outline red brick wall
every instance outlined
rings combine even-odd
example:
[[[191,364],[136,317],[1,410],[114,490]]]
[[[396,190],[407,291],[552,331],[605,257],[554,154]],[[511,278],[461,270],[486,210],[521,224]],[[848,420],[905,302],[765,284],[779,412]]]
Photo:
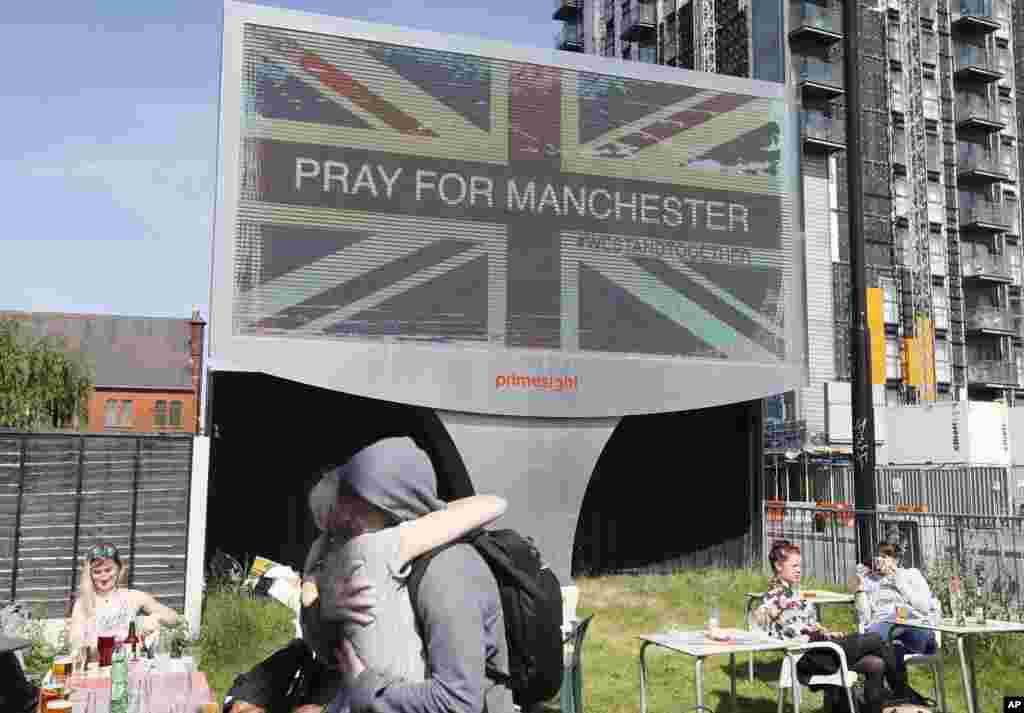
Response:
[[[129,432],[150,433],[157,432],[180,433],[195,433],[197,414],[197,399],[191,392],[176,392],[113,390],[97,389],[90,400],[88,426],[85,430],[89,432]],[[119,401],[132,400],[132,422],[130,427],[105,427],[105,404],[110,398]],[[171,401],[182,401],[182,417],[180,426],[168,426],[158,427],[154,425],[154,417],[155,405],[158,400],[167,401],[167,416],[169,421]]]

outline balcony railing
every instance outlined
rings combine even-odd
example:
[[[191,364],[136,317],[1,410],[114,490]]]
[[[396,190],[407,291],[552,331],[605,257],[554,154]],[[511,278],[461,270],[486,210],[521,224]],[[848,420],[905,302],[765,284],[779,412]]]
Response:
[[[958,146],[958,170],[961,177],[966,180],[996,181],[1009,180],[1009,176],[1006,171],[998,156],[994,155],[985,147],[961,141]]]
[[[1001,78],[1003,73],[995,57],[984,47],[968,44],[959,44],[956,48],[956,72],[959,79],[971,79],[984,82],[990,82]]]
[[[977,32],[992,32],[999,29],[999,23],[994,17],[992,0],[960,0],[958,9],[955,1],[950,3],[952,14],[952,24],[959,29],[969,30]]]
[[[1011,266],[1006,256],[999,254],[991,254],[986,246],[963,242],[961,246],[961,257],[962,273],[965,278],[976,278],[1008,283],[1013,280]]]
[[[980,331],[1014,333],[1015,329],[1015,321],[1013,315],[1009,310],[991,307],[977,307],[968,310],[966,315],[967,329],[971,331]]]
[[[789,33],[795,39],[818,40],[829,44],[842,39],[842,26],[839,8],[834,6],[824,8],[814,2],[796,2],[791,25],[794,29]]]
[[[1009,227],[1009,212],[1000,204],[983,202],[979,202],[972,205],[962,205],[959,212],[960,216],[960,222],[963,227],[997,231],[1006,231]]]
[[[835,151],[842,150],[845,146],[846,141],[845,130],[845,122],[842,117],[836,117],[820,111],[803,111],[800,116],[802,133],[804,139],[807,143],[829,151]]]
[[[972,98],[970,99],[960,99],[956,104],[956,115],[958,123],[962,126],[970,126],[991,131],[1000,130],[1007,125],[992,102],[982,98]]]
[[[840,95],[844,92],[842,80],[842,65],[811,59],[804,59],[798,63],[797,68],[799,79],[805,91],[832,96]]]
[[[622,29],[621,40],[633,42],[642,42],[652,39],[656,33],[656,5],[652,2],[633,0],[622,4]]]
[[[968,362],[968,380],[973,383],[1015,386],[1019,384],[1017,367],[1015,363],[998,360],[981,360]]]
[[[559,32],[555,36],[555,43],[556,49],[567,51],[582,52],[584,48],[584,41],[582,27],[575,23],[565,23]]]
[[[554,0],[554,8],[553,19],[562,21],[575,18],[582,8],[583,0]]]

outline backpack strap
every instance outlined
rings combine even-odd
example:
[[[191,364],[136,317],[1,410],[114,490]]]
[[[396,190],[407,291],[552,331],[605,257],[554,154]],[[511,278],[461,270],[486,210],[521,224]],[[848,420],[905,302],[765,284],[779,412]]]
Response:
[[[435,557],[445,550],[459,543],[470,544],[479,550],[476,543],[486,538],[479,538],[482,531],[472,532],[452,542],[441,545],[425,553],[414,559],[410,568],[410,573],[406,580],[406,584],[414,614],[415,624],[422,640],[426,638],[422,623],[417,607],[419,586],[429,564]],[[511,680],[509,673],[500,670],[488,662],[485,668],[485,675],[492,681],[507,686]],[[485,555],[485,563],[490,565]]]

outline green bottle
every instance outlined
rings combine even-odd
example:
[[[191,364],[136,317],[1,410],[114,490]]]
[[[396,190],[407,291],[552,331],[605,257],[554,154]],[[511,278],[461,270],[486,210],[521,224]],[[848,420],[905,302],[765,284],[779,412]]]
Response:
[[[128,662],[124,645],[118,645],[113,654],[111,665],[111,692],[110,713],[127,713],[129,700],[128,691]]]

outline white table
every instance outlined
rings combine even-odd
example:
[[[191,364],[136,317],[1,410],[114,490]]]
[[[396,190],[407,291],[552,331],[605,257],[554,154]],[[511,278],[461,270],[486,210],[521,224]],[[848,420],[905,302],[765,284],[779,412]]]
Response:
[[[774,650],[785,650],[792,646],[791,642],[770,638],[762,634],[730,628],[720,631],[730,636],[732,641],[716,641],[708,638],[703,630],[671,631],[637,637],[641,640],[640,653],[640,694],[641,700],[640,713],[646,713],[646,670],[645,653],[648,646],[653,645],[691,656],[696,659],[695,670],[696,706],[687,710],[701,711],[713,713],[712,709],[704,705],[703,694],[703,678],[704,658],[715,655],[729,655],[731,667],[731,691],[732,706],[735,711],[736,703],[736,690],[735,657],[737,653]]]
[[[827,590],[801,590],[801,598],[814,603],[819,622],[821,621],[821,606],[838,604],[845,605],[855,605],[855,595],[850,593],[835,592]],[[750,614],[755,602],[762,600],[766,592],[747,592],[746,614],[749,622]],[[753,654],[751,653],[748,664],[748,675],[750,682],[754,681]]]
[[[986,635],[1014,633],[1024,633],[1024,623],[1016,622],[1007,622],[988,619],[982,624],[969,622],[964,626],[956,626],[951,619],[947,618],[933,624],[922,620],[907,620],[901,621],[894,619],[886,620],[890,625],[935,631],[955,636],[961,671],[962,682],[968,713],[979,713],[976,683],[975,658],[975,641],[977,636]]]

